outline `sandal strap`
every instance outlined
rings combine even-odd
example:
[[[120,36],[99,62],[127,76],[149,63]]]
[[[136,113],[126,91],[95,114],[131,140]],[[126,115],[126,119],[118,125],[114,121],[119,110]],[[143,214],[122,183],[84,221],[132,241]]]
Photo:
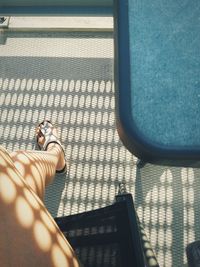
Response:
[[[38,139],[40,135],[38,133],[37,138],[37,143],[41,150],[42,150],[46,151],[48,146],[50,143],[54,143],[59,144],[63,151],[65,157],[64,147],[63,149],[63,147],[57,136],[56,137],[53,133],[53,128],[54,128],[51,122],[47,120],[46,120],[39,124],[40,131],[43,136],[44,136],[44,140],[45,140],[44,144],[39,144]],[[60,170],[56,170],[56,173],[59,174],[65,174],[67,171],[67,165],[66,162],[64,168]]]
[[[58,139],[53,133],[53,126],[50,121],[44,120],[46,121],[44,121],[39,125],[40,129],[41,132],[44,137],[45,141],[42,145],[37,142],[41,150],[45,150],[46,151],[49,144],[51,143],[55,143],[59,144],[62,148],[61,142]]]

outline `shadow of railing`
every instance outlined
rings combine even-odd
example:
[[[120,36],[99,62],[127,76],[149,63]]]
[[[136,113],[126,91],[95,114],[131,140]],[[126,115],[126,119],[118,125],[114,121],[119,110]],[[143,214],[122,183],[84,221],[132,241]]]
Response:
[[[188,244],[199,238],[199,204],[199,185],[198,180],[199,172],[199,168],[190,168],[165,166],[146,164],[142,168],[138,168],[136,172],[135,195],[135,200],[137,204],[139,216],[142,218],[145,229],[150,239],[161,266],[187,266],[187,262],[185,249]]]

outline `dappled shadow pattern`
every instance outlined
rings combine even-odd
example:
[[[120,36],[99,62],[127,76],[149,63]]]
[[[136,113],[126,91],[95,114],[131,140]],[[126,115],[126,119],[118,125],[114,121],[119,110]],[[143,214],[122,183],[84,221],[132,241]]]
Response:
[[[59,229],[39,198],[33,191],[16,169],[11,158],[7,152],[7,151],[0,147],[0,214],[2,214],[0,225],[1,238],[0,245],[1,248],[0,257],[1,266],[52,266],[56,267],[65,266],[78,266],[74,253],[70,246],[64,238]]]
[[[47,206],[54,216],[71,214],[104,206],[112,203],[119,182],[126,181],[128,191],[134,193],[135,162],[133,157],[122,145],[117,134],[115,126],[115,107],[113,73],[113,39],[111,33],[83,33],[79,34],[51,32],[35,33],[22,33],[7,33],[6,44],[1,46],[0,54],[1,58],[0,65],[0,137],[3,145],[10,150],[27,149],[35,148],[34,130],[36,125],[45,118],[51,120],[53,124],[58,126],[60,138],[66,153],[66,157],[69,163],[69,170],[68,175],[56,180],[49,188],[45,199]]]
[[[8,33],[5,45],[1,45],[0,54],[1,58],[0,65],[0,136],[2,145],[10,150],[27,149],[33,149],[35,145],[34,131],[36,125],[46,117],[59,127],[59,131],[69,164],[69,172],[67,176],[57,177],[54,183],[50,186],[46,196],[46,203],[53,216],[62,216],[90,210],[102,207],[112,203],[117,192],[118,183],[122,181],[126,182],[127,190],[133,194],[139,216],[143,223],[145,231],[150,240],[161,267],[164,266],[168,267],[172,266],[183,267],[186,263],[185,248],[187,244],[200,238],[200,210],[199,206],[200,198],[200,170],[196,168],[189,168],[151,165],[147,164],[140,168],[136,168],[136,160],[122,145],[117,134],[115,124],[115,107],[113,73],[113,43],[112,34],[92,33],[88,34],[58,33],[53,32],[49,33]]]

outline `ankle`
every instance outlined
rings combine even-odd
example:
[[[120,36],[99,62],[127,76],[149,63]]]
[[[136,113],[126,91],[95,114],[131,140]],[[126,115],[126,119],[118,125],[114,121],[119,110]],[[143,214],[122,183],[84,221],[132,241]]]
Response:
[[[50,143],[47,148],[48,153],[49,152],[54,153],[55,156],[56,154],[57,159],[57,163],[56,170],[62,170],[65,166],[66,165],[64,152],[62,148],[59,144],[55,143]]]
[[[45,151],[49,151],[49,152],[54,150],[55,152],[60,153],[61,153],[62,149],[60,145],[56,143],[52,142],[53,143],[49,143],[47,147],[47,150]]]

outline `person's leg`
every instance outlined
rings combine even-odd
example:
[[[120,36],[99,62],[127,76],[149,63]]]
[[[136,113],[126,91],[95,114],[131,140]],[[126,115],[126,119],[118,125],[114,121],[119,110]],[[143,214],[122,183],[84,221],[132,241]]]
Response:
[[[45,187],[52,182],[55,175],[56,170],[62,170],[66,163],[64,154],[62,149],[60,145],[56,143],[51,143],[46,147],[47,151],[18,151],[10,153],[12,159],[16,168],[26,181],[35,193],[42,199],[43,199],[45,191]],[[40,127],[38,127],[36,132],[38,139],[38,144],[42,146],[45,142],[45,137],[40,131]],[[57,131],[53,126],[51,129],[55,137],[57,137]]]
[[[10,153],[10,155],[13,161],[15,166],[19,172],[27,182],[34,192],[42,199],[43,199],[45,191],[45,187],[52,182],[55,175],[56,170],[62,169],[65,163],[64,155],[61,147],[57,144],[52,143],[48,145],[47,151],[18,151]]]
[[[13,266],[30,267],[40,266],[41,267],[56,267],[79,266],[78,261],[71,247],[46,209],[43,203],[33,191],[28,184],[19,171],[17,171],[12,159],[6,150],[0,147],[0,231],[0,259],[1,267]],[[26,165],[30,164],[28,161],[31,157],[25,155]],[[41,164],[41,173],[43,170],[47,164]],[[37,169],[37,172],[33,171],[32,174],[36,175],[40,173]],[[50,166],[50,171],[46,170],[47,173],[53,174]],[[37,158],[39,161],[40,157]]]

